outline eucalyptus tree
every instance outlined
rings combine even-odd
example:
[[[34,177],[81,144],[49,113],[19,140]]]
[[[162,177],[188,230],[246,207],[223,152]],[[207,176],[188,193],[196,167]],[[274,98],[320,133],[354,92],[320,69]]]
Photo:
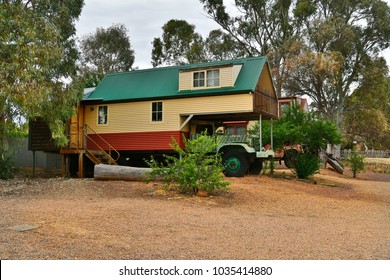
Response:
[[[339,128],[342,128],[344,111],[347,98],[351,93],[352,88],[360,87],[364,82],[363,75],[375,68],[367,68],[366,65],[372,65],[372,61],[377,60],[380,55],[380,51],[389,47],[390,41],[390,8],[384,1],[376,0],[369,1],[361,0],[347,1],[322,0],[318,1],[298,1],[302,4],[295,11],[295,16],[301,27],[302,36],[300,52],[290,60],[289,79],[285,88],[288,93],[301,95],[305,94],[314,100],[314,104],[324,117],[336,122]]]
[[[202,36],[199,33],[195,32],[195,26],[184,20],[171,19],[162,26],[163,33],[161,38],[155,37],[152,43],[153,47],[152,52],[152,65],[155,67],[161,65],[179,65],[189,63],[195,63],[205,61],[204,48],[204,44]]]
[[[234,59],[245,56],[245,51],[242,49],[240,44],[229,34],[219,29],[217,29],[209,32],[208,36],[205,40],[204,49],[205,47],[205,54],[208,61],[214,61]]]
[[[0,0],[0,7],[0,140],[0,156],[4,150],[5,140],[10,129],[16,126],[18,120],[27,120],[34,117],[39,116],[47,121],[58,144],[62,145],[66,144],[66,138],[64,134],[64,120],[68,119],[73,114],[74,106],[80,98],[82,91],[75,77],[76,73],[75,62],[77,58],[77,51],[74,38],[75,32],[74,25],[80,14],[84,4],[82,0],[57,1],[37,0]]]
[[[355,89],[351,95],[347,97],[345,111],[344,126],[347,140],[351,141],[356,140],[362,140],[370,147],[380,149],[390,149],[390,80],[388,68],[384,59],[379,59],[363,65],[362,76],[359,87]]]
[[[131,70],[135,59],[134,52],[131,47],[130,39],[127,28],[122,24],[115,24],[106,29],[102,28],[97,28],[96,32],[86,35],[80,40],[81,60],[82,67],[81,65],[82,74],[92,86],[96,86],[97,84],[106,73],[114,72],[127,71]]]
[[[269,59],[271,63],[275,81],[275,85],[278,93],[280,95],[283,83],[286,73],[285,61],[289,53],[291,46],[299,35],[299,29],[294,23],[292,16],[292,12],[294,7],[291,0],[235,0],[234,2],[238,12],[232,15],[227,8],[223,0],[200,0],[209,16],[227,33],[234,39],[243,51],[244,56],[268,55]]]
[[[244,56],[245,52],[231,35],[219,29],[211,30],[206,38],[203,38],[200,34],[195,31],[195,25],[190,24],[184,20],[177,20],[171,19],[162,27],[163,33],[161,38],[154,38],[153,42],[152,57],[152,63],[154,67],[161,65],[179,65],[191,63],[195,63],[209,61],[215,61],[233,59]]]
[[[247,56],[268,55],[271,63],[278,93],[286,95],[307,95],[312,99],[317,110],[326,118],[337,122],[338,128],[342,127],[345,102],[352,87],[358,87],[361,80],[363,66],[380,55],[380,51],[389,47],[390,39],[390,7],[382,0],[352,0],[348,1],[326,0],[234,0],[238,12],[234,15],[230,14],[223,0],[200,0],[209,16],[239,43],[245,51]]]

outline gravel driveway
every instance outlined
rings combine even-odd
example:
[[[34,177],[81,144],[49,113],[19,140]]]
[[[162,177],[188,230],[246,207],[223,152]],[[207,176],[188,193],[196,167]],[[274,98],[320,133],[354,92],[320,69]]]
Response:
[[[278,170],[275,178],[264,176],[251,176],[227,179],[231,182],[231,190],[206,198],[178,194],[171,190],[164,190],[159,183],[152,183],[116,181],[98,181],[91,179],[32,179],[20,178],[9,181],[0,181],[0,259],[273,259],[390,259],[390,174],[365,173],[353,180],[350,175],[339,175],[329,170],[324,170],[311,181],[301,181],[290,178],[288,170]],[[15,226],[32,226],[37,228],[15,228]]]

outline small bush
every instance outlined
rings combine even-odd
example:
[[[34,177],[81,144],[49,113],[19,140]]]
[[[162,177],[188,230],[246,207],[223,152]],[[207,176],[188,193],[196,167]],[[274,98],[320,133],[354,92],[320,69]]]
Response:
[[[227,189],[229,182],[224,181],[222,160],[220,155],[214,153],[216,146],[214,139],[206,135],[202,135],[196,139],[185,141],[185,150],[180,148],[176,141],[171,144],[178,157],[169,155],[165,155],[165,163],[160,163],[152,159],[148,164],[152,169],[150,176],[149,181],[153,180],[157,177],[162,177],[166,186],[173,184],[177,185],[180,192],[185,193],[190,192],[197,193],[200,189],[212,194],[218,189]]]
[[[15,172],[15,165],[11,155],[3,154],[2,156],[0,153],[0,179],[6,180],[14,178]]]
[[[350,154],[350,156],[345,159],[346,163],[351,167],[351,171],[353,172],[353,177],[356,178],[357,173],[358,173],[365,170],[364,156],[363,156],[358,153],[354,151]]]
[[[262,174],[265,175],[266,175],[268,171],[268,174],[271,176],[273,176],[275,171],[275,160],[272,156],[272,158],[268,160],[264,160],[263,162],[264,164],[262,170]]]
[[[308,177],[318,173],[320,169],[320,164],[321,164],[320,160],[317,155],[312,154],[308,153],[301,153],[303,154],[299,154],[294,164],[293,172],[297,175],[298,178],[303,179],[307,179]]]

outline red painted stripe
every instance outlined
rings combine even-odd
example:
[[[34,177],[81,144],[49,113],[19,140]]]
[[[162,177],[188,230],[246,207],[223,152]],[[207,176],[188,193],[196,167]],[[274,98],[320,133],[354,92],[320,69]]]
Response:
[[[184,147],[182,136],[188,138],[189,134],[178,131],[165,131],[163,132],[150,132],[128,133],[115,133],[99,134],[99,136],[94,134],[89,134],[87,141],[87,147],[92,150],[99,149],[97,145],[101,146],[104,150],[108,150],[108,145],[99,137],[101,137],[113,147],[119,151],[140,151],[163,150],[173,150],[170,146],[174,139],[179,143],[181,147]]]

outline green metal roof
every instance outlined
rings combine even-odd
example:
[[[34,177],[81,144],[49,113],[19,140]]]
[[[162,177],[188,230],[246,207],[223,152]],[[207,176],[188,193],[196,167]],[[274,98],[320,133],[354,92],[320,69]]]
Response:
[[[267,60],[265,56],[260,57],[246,58],[224,61],[193,64],[178,66],[155,68],[143,70],[136,70],[129,72],[107,74],[104,78],[92,93],[84,97],[83,101],[116,102],[156,99],[179,98],[195,96],[213,95],[235,93],[254,91],[264,66],[266,65]],[[207,88],[203,89],[179,91],[179,71],[212,67],[224,66],[225,65],[242,65],[241,70],[234,86],[230,87],[216,88]]]

